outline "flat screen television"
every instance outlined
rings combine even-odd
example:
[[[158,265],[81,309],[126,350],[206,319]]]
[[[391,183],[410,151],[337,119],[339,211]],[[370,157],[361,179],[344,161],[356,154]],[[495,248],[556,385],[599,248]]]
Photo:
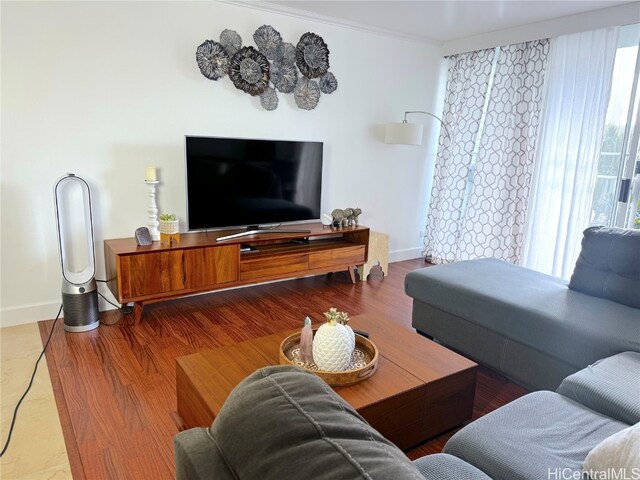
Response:
[[[323,142],[313,142],[269,140],[186,136],[186,174],[188,229],[197,230],[284,223],[319,219],[322,181]]]

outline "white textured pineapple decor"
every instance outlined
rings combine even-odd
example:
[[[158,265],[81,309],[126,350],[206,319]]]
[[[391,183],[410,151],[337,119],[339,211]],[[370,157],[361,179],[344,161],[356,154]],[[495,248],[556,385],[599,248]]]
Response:
[[[346,312],[338,312],[336,308],[332,308],[324,314],[328,321],[318,328],[313,340],[313,358],[315,363],[320,370],[329,371],[344,371],[349,365],[353,351],[355,347],[355,336],[353,331],[347,324],[349,317]]]

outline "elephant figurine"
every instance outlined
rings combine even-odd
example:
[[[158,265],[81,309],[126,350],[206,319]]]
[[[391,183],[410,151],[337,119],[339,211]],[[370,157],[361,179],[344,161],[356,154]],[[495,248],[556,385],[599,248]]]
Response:
[[[337,228],[341,228],[342,227],[344,222],[347,220],[347,216],[345,215],[345,211],[341,209],[336,209],[331,212],[331,214],[333,221],[332,225]]]
[[[354,208],[352,209],[350,208],[345,210],[345,213],[348,209],[351,213],[348,217],[348,225],[353,225],[358,226],[359,224],[359,220],[358,218],[362,211],[360,208]]]
[[[347,227],[351,225],[351,220],[353,213],[353,209],[349,208],[347,208],[343,210],[345,216],[343,220],[343,226]]]

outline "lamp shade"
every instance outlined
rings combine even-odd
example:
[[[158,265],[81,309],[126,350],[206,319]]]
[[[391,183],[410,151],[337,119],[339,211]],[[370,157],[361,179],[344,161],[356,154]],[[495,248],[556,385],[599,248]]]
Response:
[[[390,144],[422,145],[423,125],[421,124],[403,122],[401,123],[387,123],[385,131],[385,143]]]

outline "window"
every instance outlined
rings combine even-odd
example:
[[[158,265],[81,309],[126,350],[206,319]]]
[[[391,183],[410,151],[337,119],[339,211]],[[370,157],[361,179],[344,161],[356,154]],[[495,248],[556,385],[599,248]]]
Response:
[[[591,225],[598,225],[640,228],[640,202],[638,195],[640,188],[636,164],[638,160],[638,137],[640,133],[638,122],[638,102],[640,95],[638,88],[638,74],[640,67],[639,47],[640,39],[640,24],[626,26],[621,28],[614,68],[605,128],[591,206]]]

